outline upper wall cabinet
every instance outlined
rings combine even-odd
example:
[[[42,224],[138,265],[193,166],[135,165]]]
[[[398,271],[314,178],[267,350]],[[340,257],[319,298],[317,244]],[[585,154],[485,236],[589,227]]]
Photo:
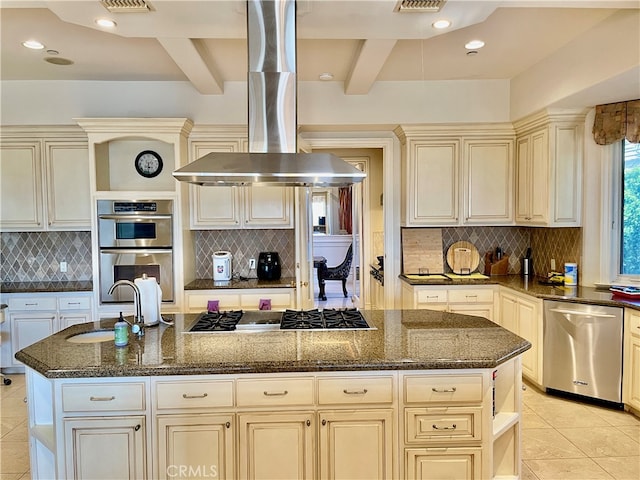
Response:
[[[86,136],[77,129],[59,127],[51,131],[37,129],[4,127],[0,144],[0,168],[2,172],[0,183],[0,230],[7,231],[86,230],[90,229],[89,159]]]
[[[237,187],[225,186],[215,187],[190,185],[190,227],[195,230],[282,228],[293,228],[293,199],[291,187]],[[209,133],[194,132],[190,150],[191,162],[211,152],[233,152],[246,150],[246,131],[229,130],[224,136],[220,129]]]
[[[395,131],[403,144],[402,157],[403,174],[402,226],[501,225],[513,223],[513,182],[514,132],[510,124],[494,125],[468,125],[400,126]]]
[[[516,143],[516,223],[520,225],[551,226],[581,226],[581,220],[584,128],[585,112],[560,112],[544,111],[516,123],[517,138]]]
[[[83,118],[75,120],[87,133],[89,144],[90,184],[93,192],[98,195],[109,195],[116,199],[120,192],[128,192],[122,194],[123,198],[131,198],[131,192],[154,192],[154,194],[175,194],[181,189],[171,173],[186,163],[187,155],[187,138],[193,126],[192,122],[185,118]],[[146,152],[149,162],[141,158]]]

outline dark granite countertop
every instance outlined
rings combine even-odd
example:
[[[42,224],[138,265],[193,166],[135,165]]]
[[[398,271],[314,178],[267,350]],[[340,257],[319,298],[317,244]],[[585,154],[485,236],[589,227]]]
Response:
[[[143,339],[131,336],[128,347],[115,347],[113,341],[89,344],[70,343],[66,340],[69,336],[98,328],[112,328],[115,319],[72,326],[17,352],[16,358],[48,378],[70,378],[289,372],[397,370],[492,368],[530,348],[529,342],[484,318],[429,310],[391,310],[387,311],[362,311],[373,330],[309,331],[245,331],[205,333],[188,333],[188,329],[196,320],[196,314],[179,314],[169,317],[175,320],[175,326],[162,325],[147,329]]]
[[[25,293],[48,292],[70,292],[87,291],[89,292],[93,290],[93,283],[90,279],[85,281],[54,281],[32,282],[4,282],[0,283],[0,292],[5,293]]]
[[[242,280],[238,279],[223,282],[210,279],[197,279],[185,285],[184,290],[199,290],[222,289],[249,289],[272,288],[295,288],[296,284],[296,280],[295,277],[284,277],[278,280],[270,281],[261,280],[254,278]]]
[[[634,308],[640,310],[640,301],[630,300],[615,296],[608,290],[602,290],[587,286],[567,287],[541,284],[539,278],[529,278],[518,275],[493,276],[486,279],[472,279],[450,280],[425,278],[418,280],[409,279],[403,275],[399,275],[401,280],[412,285],[474,285],[498,284],[535,297],[547,300],[557,300],[575,303],[592,304]]]

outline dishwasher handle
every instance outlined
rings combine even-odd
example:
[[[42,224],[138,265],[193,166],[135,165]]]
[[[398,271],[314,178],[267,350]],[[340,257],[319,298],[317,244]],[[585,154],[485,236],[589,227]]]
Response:
[[[617,315],[600,313],[581,311],[575,310],[571,310],[556,308],[552,308],[548,311],[564,314],[567,314],[579,316],[587,316],[601,318],[615,318]]]

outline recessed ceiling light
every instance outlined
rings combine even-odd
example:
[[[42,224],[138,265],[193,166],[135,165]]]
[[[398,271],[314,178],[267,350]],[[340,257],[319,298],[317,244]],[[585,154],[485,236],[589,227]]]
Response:
[[[465,45],[465,48],[471,50],[475,50],[483,47],[485,44],[483,41],[479,40],[472,40]]]
[[[59,51],[53,49],[49,49],[45,52],[50,55],[58,55],[59,53]]]
[[[104,18],[100,18],[95,20],[95,23],[100,26],[106,28],[113,28],[116,26],[116,22],[110,19]]]
[[[326,72],[325,73],[321,73],[319,76],[319,79],[325,81],[329,81],[333,79],[334,77],[332,73]]]
[[[65,66],[71,65],[74,63],[72,60],[60,57],[48,57],[44,59],[44,60],[49,63],[56,65]]]
[[[45,48],[44,44],[36,40],[28,40],[23,42],[22,41],[22,45],[27,48],[36,50],[40,50]]]
[[[476,50],[470,50],[465,54],[468,56],[474,56],[478,54],[478,51]]]
[[[432,24],[433,28],[439,29],[443,29],[448,28],[451,24],[452,23],[448,20],[444,19],[436,21]]]

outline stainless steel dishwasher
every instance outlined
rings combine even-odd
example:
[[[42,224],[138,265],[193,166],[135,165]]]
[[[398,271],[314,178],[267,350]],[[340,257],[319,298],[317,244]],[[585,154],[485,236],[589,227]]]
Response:
[[[543,354],[543,384],[548,391],[564,392],[603,401],[616,403],[618,407],[622,404],[622,379],[623,309],[614,307],[555,301],[544,301]]]

